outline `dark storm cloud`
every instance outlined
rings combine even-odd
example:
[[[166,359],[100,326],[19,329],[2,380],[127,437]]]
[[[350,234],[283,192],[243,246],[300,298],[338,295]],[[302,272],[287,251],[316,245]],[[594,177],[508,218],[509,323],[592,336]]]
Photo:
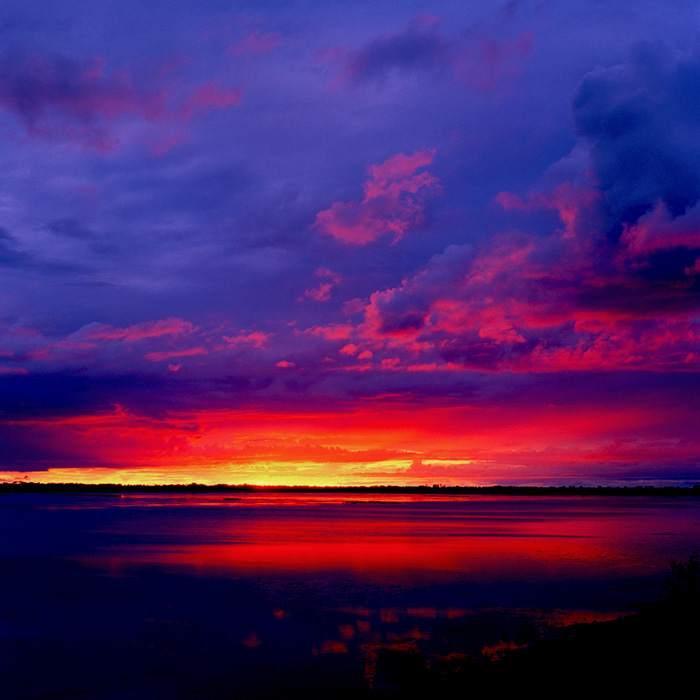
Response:
[[[0,108],[18,118],[30,136],[41,136],[45,138],[64,138],[82,140],[101,149],[113,148],[116,137],[106,126],[105,121],[129,114],[155,120],[162,116],[165,107],[163,94],[141,92],[133,87],[131,76],[124,71],[107,74],[103,60],[78,61],[59,55],[5,53],[0,60]]]
[[[405,72],[441,70],[449,59],[451,49],[450,45],[442,36],[435,19],[427,16],[419,16],[410,21],[404,30],[394,33],[387,32],[372,40],[361,49],[350,54],[345,64],[346,73],[350,79],[359,81],[382,78],[394,70]]]
[[[519,62],[532,53],[535,35],[528,28],[514,38],[503,34],[503,27],[489,30],[479,25],[463,30],[454,38],[444,32],[444,24],[439,17],[419,13],[402,29],[396,32],[386,31],[373,38],[362,47],[350,50],[340,47],[325,50],[319,55],[336,63],[342,79],[356,85],[372,81],[382,83],[393,76],[448,75],[470,86],[489,91],[519,72]]]
[[[666,44],[637,44],[626,63],[607,68],[596,68],[582,79],[573,101],[574,118],[577,134],[591,144],[592,163],[610,211],[616,223],[634,222],[658,202],[663,202],[673,217],[682,215],[700,199],[700,56],[695,53],[686,57]]]
[[[7,230],[0,227],[0,265],[9,267],[24,268],[31,266],[33,262],[32,256],[24,251],[18,250],[16,240]]]
[[[72,218],[64,218],[55,220],[47,223],[46,228],[53,233],[59,236],[63,236],[83,240],[89,240],[94,238],[95,234],[83,225],[79,220]]]
[[[29,137],[52,141],[75,143],[98,152],[112,152],[124,147],[124,137],[134,140],[133,123],[141,125],[136,132],[137,140],[149,146],[153,155],[161,155],[187,138],[187,126],[191,121],[215,111],[240,104],[242,97],[241,86],[223,85],[211,80],[192,82],[174,74],[170,66],[157,67],[129,64],[120,66],[110,65],[101,55],[77,59],[59,53],[7,51],[0,57],[0,109],[16,119]]]

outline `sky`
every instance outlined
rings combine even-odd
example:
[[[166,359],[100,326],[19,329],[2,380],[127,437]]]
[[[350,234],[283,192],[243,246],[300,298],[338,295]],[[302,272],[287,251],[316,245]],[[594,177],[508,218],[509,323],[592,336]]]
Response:
[[[369,484],[691,484],[700,476],[700,7],[684,0],[408,1],[136,1],[3,1],[0,16],[0,480],[134,483]]]

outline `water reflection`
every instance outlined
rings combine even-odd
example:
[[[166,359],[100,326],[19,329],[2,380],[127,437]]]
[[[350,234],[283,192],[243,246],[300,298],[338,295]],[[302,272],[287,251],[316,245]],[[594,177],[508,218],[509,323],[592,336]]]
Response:
[[[0,638],[20,698],[79,694],[95,697],[129,697],[131,681],[143,697],[229,697],[234,687],[241,697],[275,696],[279,689],[314,682],[308,697],[331,697],[339,687],[359,695],[419,686],[426,673],[448,674],[474,661],[523,646],[555,625],[612,618],[624,612],[628,602],[645,597],[668,571],[668,558],[683,559],[700,543],[700,501],[692,499],[618,498],[431,497],[399,496],[349,499],[344,495],[246,494],[239,497],[138,495],[119,498],[40,496],[7,497],[0,506],[0,554],[5,574],[5,626]],[[45,674],[31,673],[32,659],[41,658]]]
[[[114,572],[128,563],[149,563],[164,566],[187,566],[201,575],[311,575],[333,571],[374,581],[414,582],[460,580],[479,582],[513,580],[534,582],[572,577],[594,578],[632,575],[664,569],[670,556],[683,557],[692,548],[699,532],[698,508],[659,499],[481,497],[440,499],[415,496],[386,497],[380,503],[368,498],[346,502],[341,496],[278,495],[243,495],[234,501],[214,496],[130,496],[113,503],[76,502],[60,504],[62,508],[101,509],[106,515],[96,518],[91,531],[96,541],[75,554],[96,565],[108,565]]]

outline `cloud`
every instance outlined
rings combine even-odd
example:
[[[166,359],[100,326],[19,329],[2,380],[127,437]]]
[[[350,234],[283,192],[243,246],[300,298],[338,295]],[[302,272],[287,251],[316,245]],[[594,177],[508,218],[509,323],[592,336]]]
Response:
[[[297,299],[301,301],[305,298],[320,302],[327,301],[331,298],[331,291],[335,285],[341,281],[341,276],[322,266],[313,273],[323,280],[317,287],[306,289],[303,295]]]
[[[122,140],[129,132],[123,125],[133,123],[160,125],[160,131],[154,147],[165,153],[165,144],[174,145],[183,139],[182,126],[196,116],[238,104],[241,100],[241,87],[224,89],[212,82],[199,85],[182,85],[163,71],[161,75],[147,76],[127,66],[108,69],[106,60],[100,57],[78,60],[59,55],[45,55],[38,53],[19,54],[6,52],[0,59],[0,109],[14,116],[29,137],[54,141],[73,142],[101,152],[115,151],[122,146]],[[142,139],[153,142],[153,137],[144,131]]]
[[[333,324],[326,326],[315,326],[303,332],[313,335],[321,337],[327,340],[342,340],[347,339],[352,335],[354,328],[349,324]]]
[[[47,223],[46,228],[57,236],[76,239],[77,240],[91,240],[96,236],[93,232],[87,228],[77,219],[68,217],[51,221]]]
[[[359,50],[347,52],[343,61],[343,72],[346,79],[358,82],[385,77],[393,71],[405,72],[426,71],[433,71],[440,68],[448,59],[451,48],[449,43],[443,38],[437,26],[437,20],[426,15],[416,15],[404,29],[396,33],[386,32],[375,38]]]
[[[700,206],[695,206],[682,216],[672,217],[667,205],[662,201],[658,201],[653,208],[631,224],[625,223],[623,227],[622,242],[626,249],[627,254],[634,257],[644,257],[649,256],[657,252],[682,248],[700,252]]]
[[[514,210],[529,212],[545,209],[555,210],[565,227],[563,232],[565,237],[589,236],[592,230],[596,230],[600,227],[601,221],[594,208],[597,203],[601,202],[602,198],[597,188],[589,184],[575,186],[570,182],[562,182],[551,189],[529,194],[524,198],[510,192],[503,191],[498,193],[494,199],[505,211]],[[582,225],[588,228],[580,231]],[[598,217],[593,221],[591,215]]]
[[[695,262],[700,256],[700,108],[693,96],[700,91],[700,53],[695,51],[683,53],[665,44],[642,43],[635,46],[624,62],[609,68],[596,68],[581,80],[573,101],[574,119],[579,140],[577,151],[587,153],[590,177],[601,194],[600,212],[604,218],[599,245],[616,258],[618,266],[627,268],[625,274],[641,294],[641,303],[668,302],[688,306],[696,302],[700,293],[693,273]]]
[[[208,350],[203,347],[196,347],[179,350],[152,352],[145,355],[145,359],[155,362],[160,362],[168,359],[193,356],[197,355],[208,354]],[[170,369],[174,366],[169,364],[168,368]]]
[[[588,156],[588,171],[578,183],[562,181],[523,196],[501,191],[494,199],[504,210],[532,223],[530,231],[507,229],[476,249],[451,245],[422,270],[405,278],[400,285],[373,293],[365,309],[364,320],[347,339],[353,346],[363,341],[392,360],[392,367],[478,368],[527,372],[608,369],[688,370],[699,362],[694,348],[700,340],[696,309],[700,298],[700,125],[700,108],[687,98],[689,88],[700,87],[700,58],[681,56],[660,46],[638,46],[625,64],[609,69],[595,69],[582,80],[573,103],[579,141],[575,148]],[[555,211],[561,226],[551,226],[538,212]]]
[[[347,244],[365,245],[391,233],[396,243],[406,232],[423,224],[425,220],[425,201],[428,197],[442,191],[439,179],[427,171],[416,172],[434,161],[435,150],[420,150],[409,156],[399,153],[380,164],[373,164],[368,168],[370,179],[363,184],[364,196],[359,202],[334,202],[329,209],[317,213],[315,227],[320,233],[331,236]]]
[[[35,261],[33,256],[26,252],[18,249],[16,239],[5,229],[0,226],[0,265],[9,267],[24,268],[32,266]]]
[[[243,38],[236,42],[230,45],[227,51],[229,54],[238,55],[248,58],[253,55],[262,55],[270,53],[280,46],[284,43],[279,33],[273,32],[265,32],[255,29]]]
[[[533,31],[525,30],[515,38],[498,40],[486,34],[474,36],[468,35],[470,40],[461,43],[456,49],[452,65],[454,73],[460,81],[484,91],[492,91],[505,83],[507,78],[519,75],[521,60],[531,55],[534,49],[535,36]]]
[[[561,3],[519,4],[510,14],[468,2],[437,6],[445,18],[415,17],[397,4],[363,12],[314,10],[303,23],[291,4],[244,19],[230,13],[189,12],[184,4],[132,3],[117,15],[80,16],[28,9],[22,27],[9,23],[0,56],[0,123],[5,151],[0,208],[0,360],[3,445],[24,440],[28,465],[52,463],[38,425],[15,438],[12,410],[37,423],[58,414],[51,432],[57,451],[73,435],[82,464],[97,465],[115,444],[112,466],[155,458],[164,468],[184,463],[156,430],[163,421],[188,424],[170,436],[177,447],[188,433],[218,444],[224,481],[235,445],[250,441],[250,475],[262,463],[284,475],[285,466],[273,465],[266,441],[282,422],[275,413],[286,409],[298,428],[274,439],[290,451],[309,437],[308,413],[319,409],[319,434],[337,417],[337,438],[317,444],[345,446],[349,424],[376,408],[354,438],[357,445],[382,445],[395,430],[396,460],[424,459],[425,472],[441,464],[432,450],[414,445],[430,420],[436,424],[429,448],[445,449],[478,419],[478,429],[444,458],[472,455],[474,438],[491,425],[487,443],[502,435],[501,463],[531,448],[530,464],[543,457],[539,438],[565,442],[549,414],[562,414],[553,385],[608,424],[610,402],[634,395],[622,411],[643,435],[668,405],[676,409],[665,436],[681,435],[676,419],[685,417],[688,441],[697,433],[697,398],[691,394],[700,362],[700,204],[695,179],[700,170],[698,55],[657,45],[625,50],[640,36],[664,37],[685,47],[696,44],[686,12],[660,12],[658,0],[635,15],[616,7],[601,18]],[[583,410],[568,419],[584,436],[574,454],[642,456],[643,451],[585,443],[592,421]],[[246,419],[221,415],[203,424],[196,413],[218,407],[242,415],[247,406],[260,417],[260,431],[254,436]],[[83,427],[117,403],[130,413],[90,435]],[[153,417],[153,451],[143,458],[138,436],[144,415]],[[467,406],[445,438],[444,405]],[[352,476],[336,466],[318,453],[328,479]],[[517,443],[507,443],[530,412],[536,413]],[[322,47],[333,47],[322,65],[308,61]],[[479,417],[489,396],[499,408],[485,420]],[[648,424],[626,410],[638,406],[648,409]],[[208,460],[198,454],[189,463],[193,472]],[[72,406],[75,423],[60,422]],[[502,420],[514,405],[522,414]],[[332,91],[322,76],[338,78]],[[561,465],[561,451],[546,458]]]
[[[401,338],[400,342],[409,342],[420,334],[428,319],[432,304],[449,289],[457,290],[472,262],[473,250],[469,245],[461,246],[449,245],[442,254],[433,256],[424,270],[404,280],[399,287],[373,293],[365,309],[365,317],[362,329],[363,333],[371,337]]]
[[[153,121],[161,118],[165,111],[165,97],[162,92],[141,90],[134,87],[131,77],[126,70],[106,72],[104,60],[97,58],[87,61],[77,61],[61,56],[44,56],[37,54],[19,56],[6,53],[0,60],[0,108],[14,115],[23,125],[28,135],[51,139],[62,138],[81,140],[103,150],[111,150],[116,144],[116,136],[106,127],[106,122],[127,115]]]
[[[270,333],[259,331],[248,331],[242,330],[235,336],[223,336],[223,338],[229,346],[234,347],[249,345],[258,349],[262,348],[267,344],[271,337]]]
[[[122,340],[128,343],[139,341],[145,339],[171,335],[191,334],[197,328],[191,323],[178,318],[171,318],[166,320],[141,322],[125,328],[116,328],[109,325],[104,325],[88,328],[84,334],[86,338],[97,340]]]
[[[597,67],[581,80],[573,100],[573,112],[577,135],[589,146],[592,165],[614,223],[633,223],[661,201],[672,217],[681,215],[698,202],[700,194],[700,108],[696,96],[700,90],[700,55],[682,55],[664,44],[637,44],[625,63],[608,68]]]
[[[515,38],[494,38],[481,28],[465,30],[455,39],[443,35],[439,18],[419,13],[403,29],[396,32],[387,31],[372,39],[359,49],[349,50],[342,47],[327,49],[319,54],[319,59],[328,60],[337,66],[339,81],[355,85],[370,82],[383,82],[394,76],[431,75],[449,75],[461,82],[482,90],[492,90],[507,77],[519,73],[519,62],[532,53],[534,45],[534,33],[527,29]]]
[[[28,370],[24,368],[15,367],[11,367],[0,365],[0,376],[17,375],[28,375]]]
[[[224,90],[214,83],[207,83],[196,88],[193,94],[189,96],[181,108],[181,112],[184,122],[190,121],[195,116],[209,113],[215,110],[241,104],[242,97],[242,88],[236,87]]]
[[[440,255],[435,255],[424,269],[404,279],[401,285],[371,294],[362,322],[349,337],[351,347],[362,340],[377,352],[402,359],[391,368],[425,367],[439,369],[475,368],[529,372],[618,368],[685,370],[699,363],[694,348],[700,341],[700,329],[694,319],[700,292],[693,270],[696,252],[688,252],[681,280],[651,276],[641,255],[679,245],[695,248],[698,230],[671,220],[665,208],[643,218],[603,255],[601,249],[602,197],[590,186],[564,183],[524,198],[501,192],[496,199],[507,209],[529,213],[537,209],[555,209],[563,226],[545,235],[506,230],[476,250],[469,246],[450,246]],[[675,234],[658,230],[659,219],[678,226]],[[648,233],[645,227],[656,224],[655,233]]]

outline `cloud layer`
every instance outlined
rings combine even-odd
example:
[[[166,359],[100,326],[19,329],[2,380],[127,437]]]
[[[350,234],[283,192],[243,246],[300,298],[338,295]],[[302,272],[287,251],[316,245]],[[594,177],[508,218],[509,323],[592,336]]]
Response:
[[[697,477],[700,356],[700,146],[698,102],[700,59],[695,8],[669,13],[661,2],[616,4],[601,18],[571,4],[509,3],[500,8],[444,2],[435,16],[391,7],[257,4],[249,12],[124,2],[96,17],[84,0],[71,0],[58,13],[32,3],[0,9],[4,38],[0,64],[0,269],[0,477],[5,479],[329,483],[569,483],[690,482]]]

